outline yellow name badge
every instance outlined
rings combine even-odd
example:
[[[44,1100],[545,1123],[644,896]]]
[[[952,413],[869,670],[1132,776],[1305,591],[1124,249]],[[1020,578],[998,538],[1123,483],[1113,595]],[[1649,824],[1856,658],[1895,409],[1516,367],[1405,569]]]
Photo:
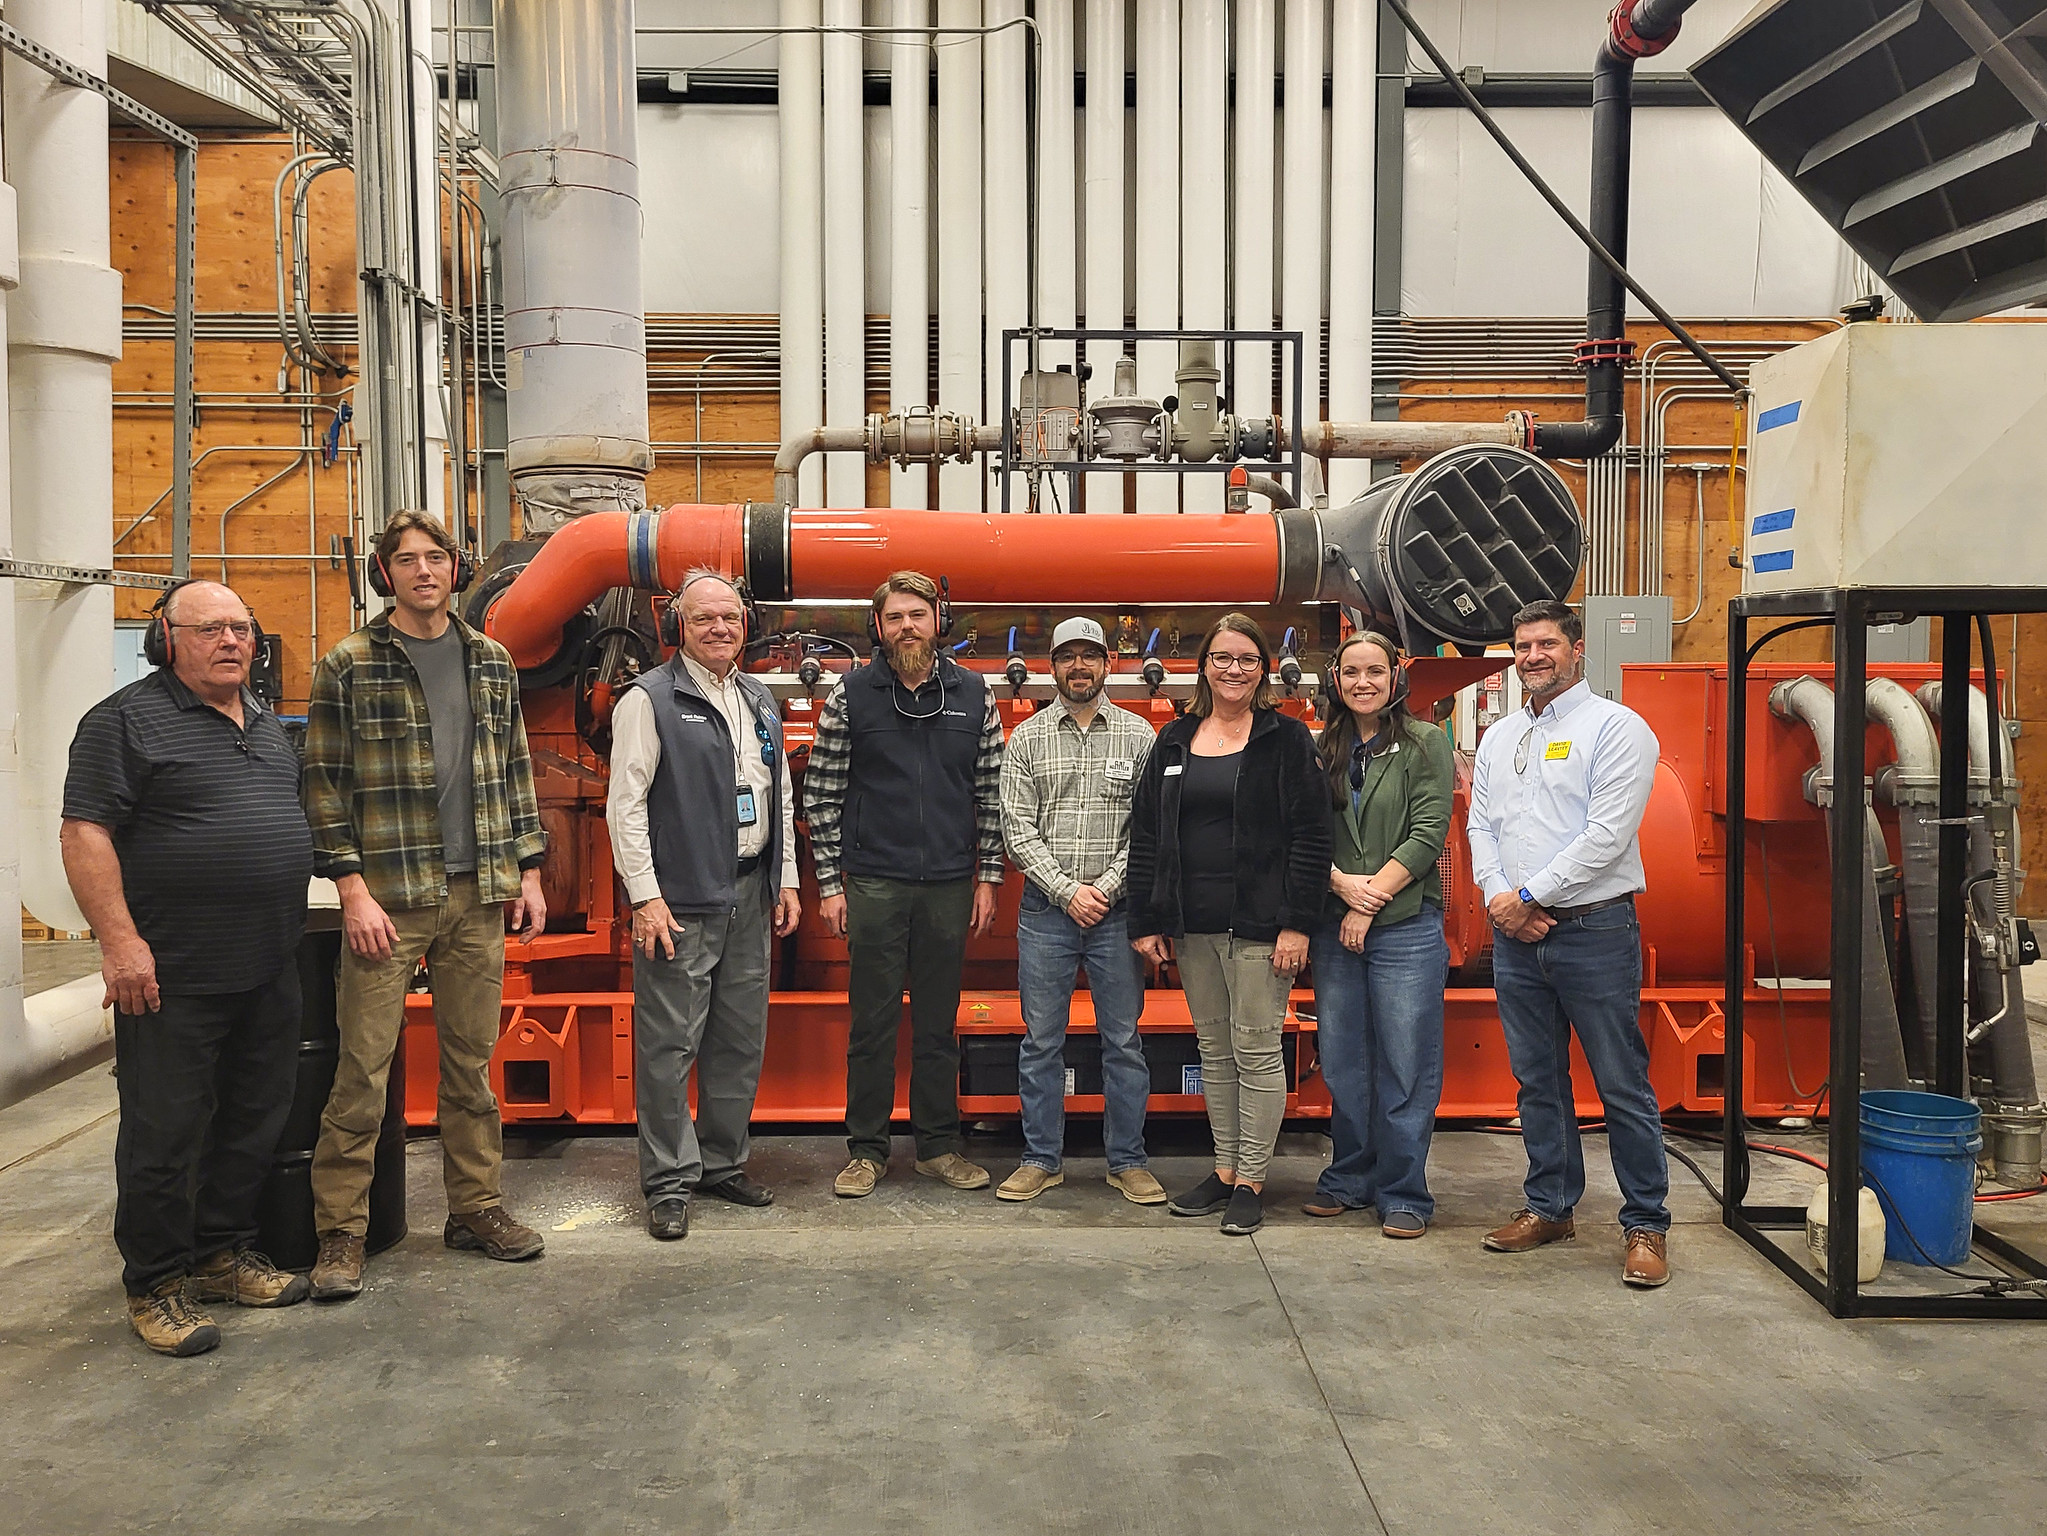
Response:
[[[1544,755],[1546,761],[1567,760],[1570,754],[1571,744],[1569,740],[1551,742],[1547,744]]]

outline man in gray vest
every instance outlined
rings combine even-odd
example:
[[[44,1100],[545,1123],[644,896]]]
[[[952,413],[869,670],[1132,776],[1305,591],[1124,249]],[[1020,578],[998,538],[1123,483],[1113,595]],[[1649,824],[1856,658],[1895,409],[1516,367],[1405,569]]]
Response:
[[[633,907],[635,1072],[640,1173],[650,1235],[664,1241],[687,1236],[690,1200],[697,1191],[749,1207],[767,1206],[773,1195],[745,1173],[752,1111],[764,1053],[769,995],[771,937],[791,934],[800,919],[790,778],[779,713],[767,689],[738,668],[746,637],[746,604],[734,584],[714,570],[689,571],[663,622],[663,637],[680,652],[625,691],[615,705],[607,816],[615,863]],[[697,1113],[693,1122],[685,1095],[692,1066],[697,1072]]]

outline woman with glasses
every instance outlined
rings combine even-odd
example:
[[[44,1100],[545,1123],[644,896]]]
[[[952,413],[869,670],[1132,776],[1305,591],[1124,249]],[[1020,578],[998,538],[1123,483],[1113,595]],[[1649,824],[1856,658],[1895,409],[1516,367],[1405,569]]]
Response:
[[[1449,967],[1438,862],[1448,833],[1453,783],[1452,745],[1439,727],[1409,715],[1406,679],[1393,640],[1362,631],[1344,642],[1330,664],[1334,706],[1320,742],[1328,793],[1334,808],[1334,850],[1323,919],[1311,942],[1321,1071],[1332,1100],[1332,1161],[1303,1210],[1325,1219],[1376,1205],[1386,1238],[1423,1237],[1435,1207],[1427,1187],[1426,1163],[1444,1072],[1443,993]]]
[[[1244,613],[1228,613],[1204,636],[1196,691],[1186,713],[1161,731],[1134,799],[1129,869],[1132,945],[1154,965],[1176,957],[1201,1057],[1201,1081],[1215,1144],[1215,1173],[1167,1204],[1174,1215],[1193,1217],[1223,1211],[1222,1232],[1246,1236],[1262,1224],[1262,1188],[1285,1110],[1286,1084],[1280,1043],[1289,994],[1308,957],[1309,933],[1320,918],[1330,861],[1331,834],[1328,792],[1307,727],[1278,711],[1271,683],[1272,651],[1261,628]]]

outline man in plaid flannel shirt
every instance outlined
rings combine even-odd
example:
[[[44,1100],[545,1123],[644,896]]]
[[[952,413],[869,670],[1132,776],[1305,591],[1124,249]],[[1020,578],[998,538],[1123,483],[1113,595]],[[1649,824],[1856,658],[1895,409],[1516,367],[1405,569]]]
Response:
[[[522,720],[517,672],[506,650],[450,612],[462,556],[441,524],[423,511],[400,511],[390,519],[376,545],[377,584],[396,604],[335,646],[314,670],[304,762],[304,801],[313,833],[315,874],[333,879],[341,899],[345,944],[338,981],[339,1059],[316,1150],[312,1178],[320,1252],[311,1278],[315,1300],[343,1299],[361,1291],[369,1187],[391,1061],[400,1042],[406,992],[422,958],[427,962],[439,1043],[439,1124],[449,1211],[444,1242],[506,1261],[536,1257],[544,1241],[502,1209],[502,1131],[487,1069],[499,1034],[506,921],[529,939],[543,931],[546,913],[539,872],[546,850]]]
[[[803,790],[820,895],[819,917],[827,933],[847,938],[850,954],[847,1122],[850,1160],[833,1185],[841,1198],[867,1196],[887,1171],[903,991],[907,974],[912,1020],[911,1121],[916,1140],[916,1171],[963,1190],[987,1187],[989,1174],[960,1155],[957,1021],[962,967],[968,934],[983,935],[992,923],[1003,866],[999,787],[1004,738],[996,705],[982,678],[938,653],[942,601],[938,584],[918,571],[890,575],[873,599],[873,629],[881,654],[846,674],[821,711]]]

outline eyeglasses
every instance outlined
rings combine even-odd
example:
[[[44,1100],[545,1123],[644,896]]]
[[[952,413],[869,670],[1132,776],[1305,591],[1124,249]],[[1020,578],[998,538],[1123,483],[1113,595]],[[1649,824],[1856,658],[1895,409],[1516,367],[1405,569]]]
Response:
[[[1263,658],[1256,655],[1246,656],[1218,651],[1211,651],[1206,654],[1205,661],[1214,670],[1220,673],[1227,672],[1258,673],[1264,670]]]
[[[1530,747],[1535,727],[1531,725],[1521,739],[1514,756],[1514,770],[1517,775],[1523,774],[1528,764]]]
[[[762,762],[772,767],[775,761],[775,749],[773,736],[764,722],[757,715],[754,719],[754,731],[759,742]]]
[[[199,624],[185,624],[170,622],[168,628],[193,630],[203,642],[216,643],[226,634],[231,634],[239,642],[251,642],[255,633],[255,626],[252,621],[217,621]]]

